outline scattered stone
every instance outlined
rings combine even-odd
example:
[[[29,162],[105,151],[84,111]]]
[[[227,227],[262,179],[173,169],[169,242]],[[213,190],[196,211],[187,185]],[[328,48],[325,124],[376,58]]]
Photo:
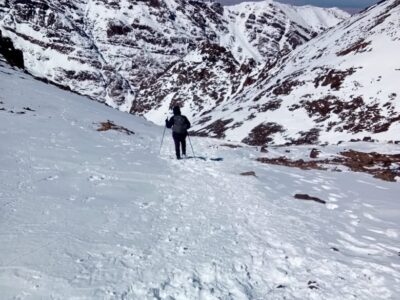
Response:
[[[35,112],[35,110],[34,110],[29,107],[24,107],[23,109],[28,111]]]
[[[132,131],[124,127],[117,125],[115,125],[112,121],[108,120],[107,122],[102,122],[100,123],[100,127],[96,130],[98,131],[102,131],[115,130],[124,133],[128,135],[132,135],[136,134]]]
[[[297,194],[293,197],[300,200],[314,201],[318,203],[325,204],[326,204],[326,201],[320,199],[316,197],[309,196],[308,194]]]
[[[253,171],[248,171],[250,172],[246,172],[240,173],[240,175],[245,176],[252,176],[257,177],[255,172]]]

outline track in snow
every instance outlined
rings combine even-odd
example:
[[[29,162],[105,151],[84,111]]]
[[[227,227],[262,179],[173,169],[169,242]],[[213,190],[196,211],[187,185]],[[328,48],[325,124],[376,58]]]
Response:
[[[0,206],[0,291],[5,299],[62,299],[69,298],[92,299],[376,299],[392,299],[400,293],[399,234],[399,203],[395,201],[400,189],[399,184],[380,181],[364,174],[297,170],[284,167],[263,165],[253,160],[260,154],[252,148],[225,149],[216,139],[191,138],[196,154],[224,158],[223,162],[169,159],[173,154],[172,138],[167,134],[161,158],[158,153],[162,130],[144,121],[90,102],[85,99],[32,80],[14,71],[12,76],[1,75],[2,102],[7,111],[1,111],[0,150],[1,177]],[[135,135],[127,136],[117,132],[96,132],[98,123],[108,119],[135,131]],[[307,193],[327,201],[327,205],[293,199],[296,193]],[[11,109],[18,111],[27,105],[36,111],[20,115],[9,113]],[[256,176],[243,177],[239,173],[254,171]]]

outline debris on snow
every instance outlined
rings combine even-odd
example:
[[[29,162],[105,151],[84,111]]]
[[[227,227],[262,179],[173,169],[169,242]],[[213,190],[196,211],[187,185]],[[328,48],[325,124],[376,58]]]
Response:
[[[100,123],[100,127],[96,130],[98,131],[102,131],[115,130],[124,133],[128,135],[132,135],[136,134],[132,131],[124,127],[117,125],[115,125],[112,121],[108,120],[107,122],[102,122]]]
[[[344,166],[354,172],[361,172],[370,174],[379,179],[387,181],[396,182],[396,178],[400,176],[400,154],[382,154],[374,152],[368,153],[353,150],[341,151],[338,155],[328,158],[319,160],[315,159],[310,161],[302,159],[293,160],[285,156],[274,158],[263,157],[256,159],[258,161],[269,164],[299,168],[303,170],[321,170],[342,171],[336,167]]]

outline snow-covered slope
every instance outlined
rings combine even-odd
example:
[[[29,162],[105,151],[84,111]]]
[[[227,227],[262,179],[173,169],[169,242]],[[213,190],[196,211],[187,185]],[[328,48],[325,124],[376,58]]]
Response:
[[[399,104],[400,86],[400,58],[398,54],[400,47],[400,0],[389,0],[380,3],[342,23],[295,50],[285,58],[267,65],[257,76],[251,76],[250,85],[245,85],[243,90],[231,97],[226,103],[202,114],[196,126],[198,133],[223,136],[229,139],[243,141],[255,145],[262,145],[268,143],[335,143],[342,140],[371,138],[384,141],[399,140],[400,122],[400,108]],[[215,126],[220,133],[215,133]]]
[[[323,30],[345,19],[347,15],[341,11],[306,7],[297,9],[270,1],[225,8],[214,2],[175,0],[162,1],[158,0],[145,1],[45,0],[26,1],[10,0],[0,2],[0,31],[6,36],[11,38],[16,48],[23,51],[26,70],[34,75],[67,87],[75,91],[125,111],[130,110],[137,91],[141,86],[143,81],[165,71],[170,64],[180,59],[204,41],[226,47],[232,54],[239,65],[251,58],[261,63],[289,51]],[[135,102],[142,102],[144,107],[155,101],[139,98]]]
[[[270,1],[249,2],[245,2],[232,6],[228,6],[225,10],[225,17],[228,21],[228,25],[230,34],[222,37],[222,45],[230,49],[239,60],[242,61],[250,57],[257,61],[262,62],[270,60],[275,60],[277,56],[282,56],[288,53],[311,38],[331,27],[348,18],[349,14],[336,8],[322,8],[310,6],[293,6],[269,0]]]
[[[400,294],[399,201],[400,186],[398,182],[384,182],[366,174],[347,172],[308,171],[262,164],[254,159],[266,155],[280,155],[289,151],[294,158],[304,157],[309,147],[271,148],[268,154],[258,152],[255,148],[229,148],[219,140],[192,137],[195,154],[225,158],[222,162],[189,159],[180,161],[173,159],[173,145],[168,131],[160,156],[159,151],[163,128],[47,84],[35,81],[27,75],[7,67],[0,60],[0,299],[285,299],[395,299]],[[399,145],[360,143],[357,150],[399,153]],[[295,194],[307,194],[322,200],[315,202],[294,199]],[[331,146],[320,149],[324,154],[338,150]],[[349,148],[351,144],[343,144],[340,149]]]

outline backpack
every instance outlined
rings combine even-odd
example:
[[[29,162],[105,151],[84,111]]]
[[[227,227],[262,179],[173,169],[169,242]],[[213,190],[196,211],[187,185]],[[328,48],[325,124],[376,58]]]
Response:
[[[179,116],[174,116],[174,123],[172,129],[172,131],[179,134],[183,134],[187,132],[187,124],[184,116],[178,115]]]

